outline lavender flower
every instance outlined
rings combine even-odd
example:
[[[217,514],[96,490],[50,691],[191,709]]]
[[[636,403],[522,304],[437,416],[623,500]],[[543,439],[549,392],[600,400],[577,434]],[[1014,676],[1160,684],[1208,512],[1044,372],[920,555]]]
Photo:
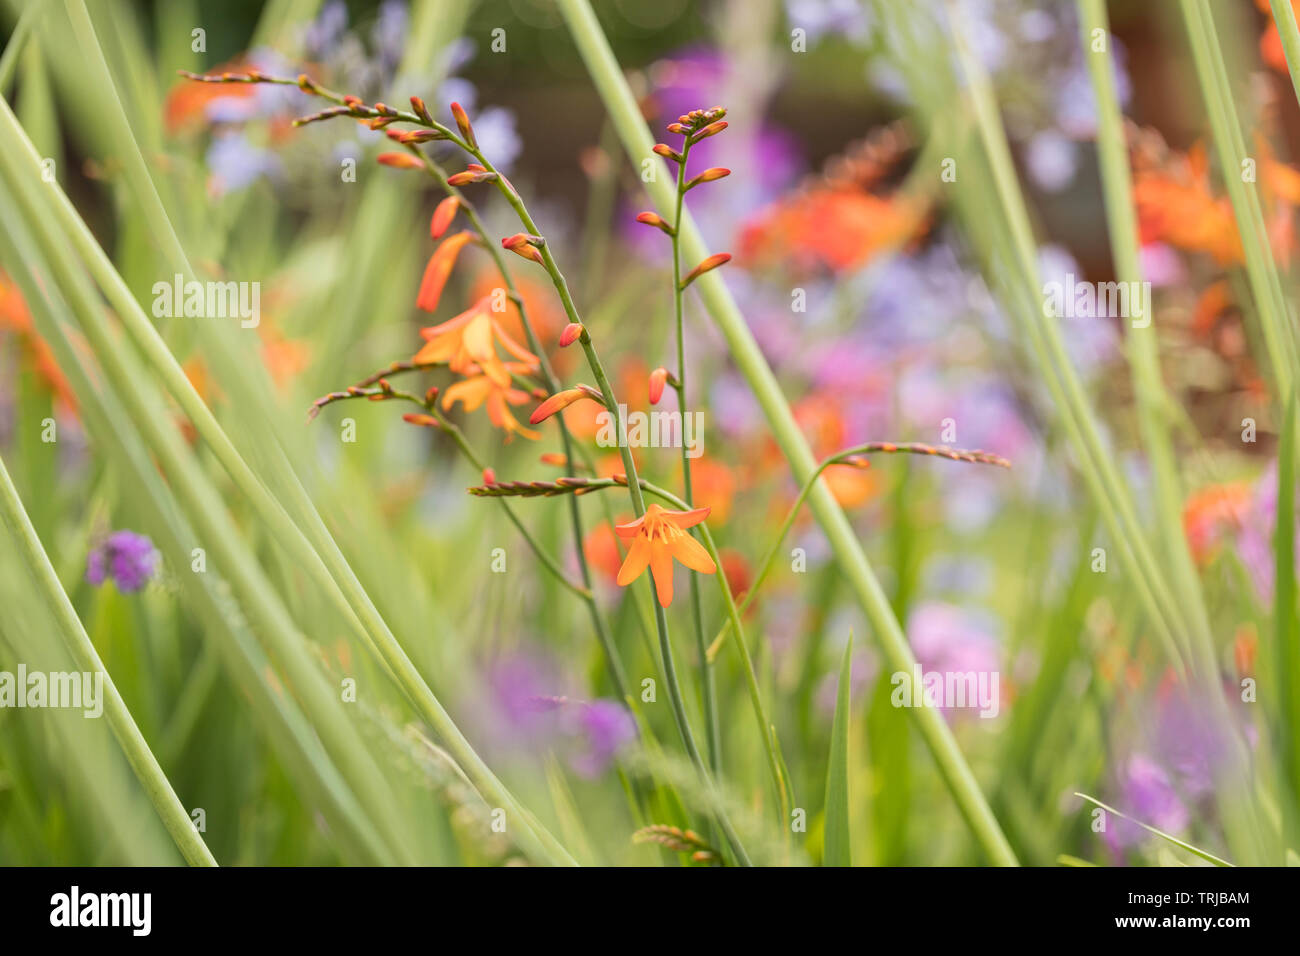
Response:
[[[635,737],[636,730],[633,718],[623,706],[612,700],[599,699],[582,705],[576,712],[576,730],[583,743],[585,749],[570,760],[574,770],[584,777],[596,777],[607,769],[621,747]]]
[[[1168,833],[1176,834],[1186,827],[1190,818],[1189,812],[1180,799],[1168,775],[1160,765],[1144,754],[1136,753],[1124,765],[1120,787],[1120,810],[1135,819]],[[1104,839],[1115,849],[1131,846],[1148,839],[1149,833],[1126,819],[1109,820]]]
[[[121,530],[111,534],[97,547],[90,552],[87,562],[86,580],[93,585],[100,586],[111,576],[120,591],[130,593],[140,590],[156,572],[158,555],[149,539],[128,530]]]

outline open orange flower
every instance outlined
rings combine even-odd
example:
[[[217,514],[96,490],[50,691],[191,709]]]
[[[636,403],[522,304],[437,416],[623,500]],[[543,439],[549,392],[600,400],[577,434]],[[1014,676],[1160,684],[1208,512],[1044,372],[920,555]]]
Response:
[[[447,363],[452,372],[467,374],[471,366],[475,366],[499,386],[508,387],[511,381],[508,370],[495,351],[494,342],[498,343],[511,355],[532,369],[538,365],[539,359],[520,345],[504,330],[491,310],[491,296],[485,296],[460,315],[438,325],[420,329],[426,343],[414,356],[414,361],[421,363]]]
[[[641,575],[648,565],[652,573],[659,602],[664,607],[670,606],[673,596],[673,558],[690,569],[707,574],[716,573],[716,565],[705,549],[684,530],[704,522],[711,508],[705,507],[683,512],[666,510],[657,504],[651,504],[641,518],[614,528],[620,537],[633,539],[628,554],[619,571],[617,581],[620,586],[626,586]]]
[[[444,410],[450,409],[457,401],[463,402],[466,412],[473,412],[486,403],[489,419],[494,426],[505,430],[507,442],[516,434],[534,440],[541,436],[538,432],[525,428],[514,416],[510,410],[510,405],[520,405],[533,400],[528,393],[509,385],[511,372],[522,374],[529,372],[532,367],[524,363],[502,363],[496,360],[506,374],[506,384],[502,385],[477,366],[471,366],[466,371],[467,377],[449,386],[442,394],[442,406]]]

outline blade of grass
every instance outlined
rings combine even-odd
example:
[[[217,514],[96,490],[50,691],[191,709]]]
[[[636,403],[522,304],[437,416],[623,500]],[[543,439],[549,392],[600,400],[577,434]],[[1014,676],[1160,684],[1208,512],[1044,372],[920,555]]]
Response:
[[[851,698],[851,670],[853,641],[850,635],[843,655],[839,674],[835,713],[833,720],[826,788],[825,792],[823,866],[847,867],[852,865],[851,855],[849,805],[849,725]]]
[[[521,845],[536,858],[564,865],[572,862],[557,840],[543,829],[539,831],[455,725],[384,622],[321,521],[281,451],[275,460],[277,476],[299,512],[305,514],[315,545],[255,475],[223,431],[65,196],[55,189],[53,207],[58,222],[85,259],[142,353],[282,546],[287,546],[381,661],[424,719],[434,728],[489,802],[515,811]],[[167,215],[127,122],[83,2],[67,0],[66,6],[77,42],[86,57],[88,71],[99,79],[110,121],[116,129],[127,176],[140,202],[140,209],[172,265],[189,281],[195,276]],[[21,130],[4,109],[0,122],[21,143]],[[25,152],[34,159],[29,143]]]
[[[1233,867],[1233,864],[1176,837],[1133,818],[1121,812],[1093,797],[1076,791],[1074,795],[1094,804],[1107,812],[1137,825],[1168,842],[1220,867]]]
[[[324,817],[346,848],[344,857],[376,866],[392,858],[322,745],[321,737],[293,703],[267,682],[272,668],[235,604],[229,584],[214,574],[181,575],[181,584],[222,655],[230,679],[245,691],[258,722],[287,768],[323,810]],[[50,344],[60,367],[67,374],[94,445],[107,454],[123,482],[138,486],[154,504],[146,528],[172,566],[185,567],[197,536],[188,528],[171,493],[114,394],[98,388],[91,382],[85,348],[75,349],[55,315],[55,286],[28,247],[20,252],[16,244],[30,245],[21,234],[17,213],[0,188],[0,210],[8,228],[0,234],[0,260],[9,263],[43,339]]]
[[[0,458],[0,512],[11,537],[11,543],[21,553],[43,599],[58,621],[61,639],[83,672],[102,675],[103,708],[113,732],[160,818],[186,860],[194,866],[217,866],[216,862],[150,749],[84,629],[27,515],[2,458]]]
[[[1300,841],[1300,699],[1300,611],[1297,607],[1296,571],[1294,558],[1295,544],[1297,457],[1297,399],[1293,393],[1287,406],[1278,453],[1278,476],[1275,535],[1273,544],[1275,552],[1274,636],[1278,689],[1278,716],[1276,724],[1283,776],[1283,831],[1289,843]]]
[[[1245,259],[1246,272],[1279,396],[1291,395],[1300,365],[1300,353],[1296,345],[1294,323],[1288,312],[1273,254],[1258,192],[1245,181],[1240,173],[1243,162],[1249,157],[1211,10],[1205,0],[1180,0],[1180,7],[1189,37],[1194,65],[1205,102],[1224,180],[1235,216]]]
[[[232,532],[234,524],[196,463],[185,451],[168,413],[149,401],[145,391],[146,376],[131,363],[121,344],[103,325],[103,309],[52,227],[52,217],[36,202],[47,190],[23,190],[14,168],[14,152],[0,148],[0,181],[22,211],[21,219],[34,234],[50,263],[55,284],[68,298],[95,355],[99,358],[115,392],[122,398],[134,427],[144,438],[164,471],[172,477],[171,485],[192,520],[204,546],[242,600],[277,663],[281,665],[297,696],[304,701],[315,729],[340,757],[340,768],[367,807],[378,828],[388,831],[388,854],[404,855],[408,848],[387,782],[353,726],[347,721],[336,695],[328,686],[282,604],[260,572],[256,559]],[[0,104],[0,130],[11,116],[5,104]]]
[[[1144,449],[1149,459],[1155,484],[1153,495],[1159,533],[1179,600],[1185,605],[1199,641],[1197,648],[1201,669],[1213,668],[1213,649],[1205,600],[1186,539],[1182,518],[1183,499],[1171,437],[1173,425],[1172,402],[1161,377],[1157,328],[1153,315],[1147,314],[1144,329],[1127,322],[1125,334]],[[1117,279],[1132,289],[1142,287],[1137,220],[1132,201],[1132,187],[1128,158],[1110,53],[1091,51],[1091,40],[1096,29],[1109,38],[1110,30],[1104,0],[1079,0],[1080,30],[1098,112],[1098,152],[1104,198]]]

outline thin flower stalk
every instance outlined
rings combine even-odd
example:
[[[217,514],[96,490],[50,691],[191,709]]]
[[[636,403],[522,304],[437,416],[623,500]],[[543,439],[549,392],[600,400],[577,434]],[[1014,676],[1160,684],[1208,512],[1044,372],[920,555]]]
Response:
[[[834,465],[851,465],[857,467],[866,467],[866,455],[878,453],[889,454],[912,454],[947,458],[953,460],[1011,468],[1010,462],[1000,456],[977,450],[956,449],[920,443],[870,442],[848,448],[829,456],[819,464],[808,481],[804,483],[782,522],[775,539],[766,553],[752,584],[740,602],[739,611],[741,615],[747,612],[754,601],[762,585],[774,568],[783,544],[803,505],[825,471]],[[710,659],[715,659],[732,628],[730,618],[723,626],[706,651]]]

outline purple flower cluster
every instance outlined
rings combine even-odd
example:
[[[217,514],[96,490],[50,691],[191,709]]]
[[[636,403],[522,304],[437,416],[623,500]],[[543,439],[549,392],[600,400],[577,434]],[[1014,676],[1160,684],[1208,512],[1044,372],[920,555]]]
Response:
[[[144,587],[157,570],[158,556],[150,540],[126,529],[112,533],[99,545],[90,552],[87,562],[86,580],[96,586],[101,586],[110,576],[121,592],[130,593],[138,591]]]

